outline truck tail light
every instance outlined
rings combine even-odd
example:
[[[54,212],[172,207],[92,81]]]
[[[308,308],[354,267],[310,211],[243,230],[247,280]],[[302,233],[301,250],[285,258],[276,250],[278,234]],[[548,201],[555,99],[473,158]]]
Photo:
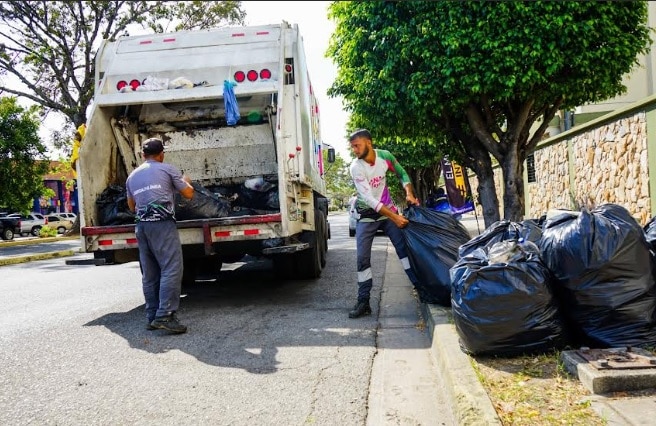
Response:
[[[238,83],[242,83],[247,80],[251,82],[254,82],[258,80],[258,77],[261,80],[268,80],[273,76],[270,70],[266,68],[262,68],[259,72],[253,69],[246,72],[240,70],[235,72],[233,76],[234,80]]]
[[[265,68],[260,71],[260,79],[265,80],[266,80],[270,79],[272,75],[270,70]]]
[[[44,221],[45,223],[43,224],[47,225],[48,223],[48,218],[46,217],[45,216]]]
[[[122,80],[117,83],[116,87],[118,91],[121,91],[129,84],[125,81]]]

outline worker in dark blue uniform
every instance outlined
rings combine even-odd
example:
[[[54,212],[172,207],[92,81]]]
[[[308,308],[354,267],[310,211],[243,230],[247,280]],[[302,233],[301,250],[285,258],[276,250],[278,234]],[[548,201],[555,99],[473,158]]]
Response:
[[[182,174],[175,166],[163,162],[164,158],[164,149],[162,141],[156,138],[150,138],[141,145],[145,162],[132,172],[126,181],[127,199],[128,206],[137,216],[136,230],[142,274],[142,282],[147,320],[147,330],[163,329],[173,333],[184,333],[188,329],[177,320],[176,313],[180,302],[181,284],[183,269],[182,249],[176,224],[174,207],[175,193],[178,192],[187,199],[192,199],[194,191],[190,179]]]

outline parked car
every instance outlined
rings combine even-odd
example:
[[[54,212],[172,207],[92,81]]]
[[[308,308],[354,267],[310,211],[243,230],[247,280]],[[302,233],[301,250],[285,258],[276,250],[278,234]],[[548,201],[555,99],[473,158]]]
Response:
[[[0,237],[4,240],[12,240],[15,234],[19,232],[20,228],[20,218],[15,217],[0,216]]]
[[[352,197],[349,202],[348,212],[349,216],[349,236],[354,237],[356,233],[356,228],[357,222],[359,215],[355,207],[357,201],[357,197]]]
[[[66,213],[67,212],[63,212],[59,213],[52,213],[55,215],[59,216],[63,218],[68,219],[73,222],[76,220],[77,216],[75,213],[70,213],[72,212]]]
[[[32,212],[26,215],[23,215],[15,213],[7,216],[8,217],[16,217],[20,218],[20,235],[25,235],[30,234],[34,236],[39,236],[40,230],[42,226],[47,225],[47,220],[45,216],[39,213]]]
[[[57,229],[58,234],[62,234],[69,230],[73,227],[73,221],[67,218],[62,217],[58,215],[53,214],[46,217],[48,222],[48,226]]]

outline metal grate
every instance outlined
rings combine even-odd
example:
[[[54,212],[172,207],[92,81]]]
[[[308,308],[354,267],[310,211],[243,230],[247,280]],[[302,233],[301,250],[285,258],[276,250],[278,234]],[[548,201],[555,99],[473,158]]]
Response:
[[[527,156],[526,161],[527,167],[528,183],[535,183],[536,181],[534,158],[534,153],[532,153]]]

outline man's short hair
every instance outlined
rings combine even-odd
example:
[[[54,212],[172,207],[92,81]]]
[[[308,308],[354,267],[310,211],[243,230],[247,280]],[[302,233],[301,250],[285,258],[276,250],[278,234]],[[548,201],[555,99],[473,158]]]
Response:
[[[359,137],[368,138],[366,139],[372,140],[372,137],[370,132],[366,129],[358,129],[356,130],[350,134],[349,138],[349,142],[351,142],[355,139]]]
[[[157,138],[148,138],[142,145],[142,150],[144,154],[149,155],[156,155],[160,153],[164,150],[163,144],[161,139]]]

